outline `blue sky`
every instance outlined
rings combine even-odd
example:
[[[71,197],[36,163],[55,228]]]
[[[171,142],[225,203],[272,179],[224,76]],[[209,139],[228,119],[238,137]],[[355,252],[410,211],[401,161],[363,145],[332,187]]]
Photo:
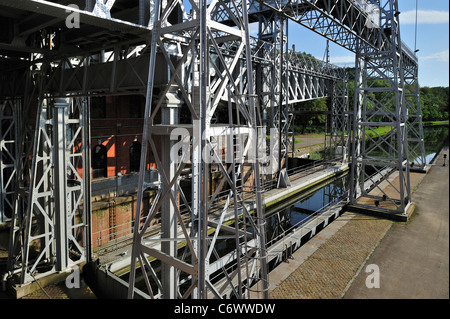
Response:
[[[418,0],[417,50],[419,49],[417,55],[419,58],[419,80],[420,86],[449,86],[449,4],[448,0]],[[326,39],[303,27],[292,22],[289,23],[289,48],[294,44],[297,51],[304,51],[313,55],[317,58],[322,59],[326,48]],[[416,0],[399,0],[399,4],[401,32],[401,36],[404,42],[413,50],[415,45],[415,32]],[[350,66],[354,66],[354,54],[347,50],[331,42],[330,49],[331,62],[341,66],[345,65]]]

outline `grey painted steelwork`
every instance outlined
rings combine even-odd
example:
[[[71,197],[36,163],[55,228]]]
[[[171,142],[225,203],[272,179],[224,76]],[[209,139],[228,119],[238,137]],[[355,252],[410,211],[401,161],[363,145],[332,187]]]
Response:
[[[14,199],[16,178],[18,166],[18,145],[16,142],[16,138],[18,134],[19,125],[18,121],[19,119],[18,114],[21,110],[21,101],[17,99],[6,99],[0,101],[0,160],[1,158],[0,167],[0,224],[3,224],[11,220],[14,210]]]
[[[398,5],[397,1],[386,1],[380,7],[380,25],[384,31],[379,38],[380,49],[376,50],[360,41],[357,51],[356,61],[355,101],[354,112],[352,169],[352,174],[354,181],[351,190],[351,202],[355,205],[362,205],[356,201],[361,196],[374,197],[372,207],[381,201],[390,201],[394,207],[388,210],[404,214],[411,201],[411,195],[409,175],[408,123],[405,80],[405,69],[407,65],[403,52],[400,31]],[[384,171],[389,172],[380,179],[388,181],[388,177],[395,171],[399,173],[398,185],[390,184],[394,192],[388,194],[381,189],[382,196],[375,197],[368,194],[368,190],[363,187],[364,183],[370,180],[379,173]],[[374,128],[379,126],[389,126],[389,133],[378,139],[371,138],[366,132],[373,132]],[[382,79],[381,83],[376,81]]]
[[[345,161],[348,155],[351,113],[348,108],[347,75],[344,70],[289,49],[287,21],[294,21],[357,54],[357,103],[354,108],[352,173],[364,184],[364,165],[386,166],[386,161],[367,157],[371,151],[356,133],[386,122],[373,117],[366,107],[370,92],[386,91],[395,96],[396,111],[380,109],[373,114],[387,116],[394,132],[381,140],[392,149],[387,167],[402,171],[403,156],[410,153],[424,159],[423,136],[420,112],[417,57],[400,40],[395,0],[383,1],[318,0],[310,1],[228,0],[207,2],[190,0],[141,0],[131,3],[125,0],[59,0],[1,0],[0,15],[7,31],[0,36],[0,82],[1,156],[10,160],[2,163],[0,221],[11,223],[9,272],[20,273],[21,284],[92,258],[90,213],[91,209],[89,99],[93,96],[141,94],[147,97],[138,191],[129,297],[135,292],[134,271],[148,270],[144,276],[147,297],[166,298],[248,297],[252,289],[267,297],[266,256],[261,183],[278,175],[287,167],[287,154],[292,147],[290,124],[297,102],[331,96],[326,142],[332,155]],[[278,137],[279,156],[271,163],[276,169],[274,174],[262,174],[259,155],[250,152],[261,147],[253,135],[265,136],[270,128]],[[400,193],[399,211],[410,201],[407,160]],[[192,151],[181,163],[174,163],[170,151],[179,142]],[[156,157],[159,182],[155,182],[145,170],[147,151]],[[143,190],[158,187],[156,199],[146,212],[143,208]],[[366,84],[372,77],[380,78],[374,71],[393,85],[375,89]],[[68,29],[64,23],[69,13],[79,16],[80,28]],[[162,230],[149,238],[145,231],[160,217]],[[221,174],[218,190],[210,192],[212,172]],[[187,198],[181,186],[181,180],[192,182],[191,198]],[[170,140],[170,134],[176,127],[191,136]],[[249,37],[248,24],[258,22],[258,38]],[[180,123],[178,114],[183,111],[191,115],[189,123]],[[152,138],[157,136],[164,141],[159,152]],[[220,153],[221,140],[227,140],[228,153]],[[219,249],[227,239],[232,245],[226,253]],[[210,164],[202,157],[209,152],[215,162]],[[158,111],[162,112],[162,122],[154,122]],[[27,119],[36,109],[35,124]],[[355,183],[353,200],[359,195]]]
[[[228,120],[224,127],[227,132],[237,132],[235,139],[229,134],[227,150],[244,148],[243,157],[255,156],[246,150],[250,147],[257,149],[255,136],[245,142],[239,130],[257,129],[257,117],[252,80],[251,50],[245,11],[233,17],[237,30],[215,21],[215,7],[221,7],[216,1],[207,6],[206,1],[196,3],[190,20],[169,26],[168,17],[182,2],[167,4],[156,1],[156,12],[162,12],[162,17],[156,16],[153,21],[151,51],[156,53],[157,48],[162,53],[171,69],[169,83],[157,96],[153,96],[156,54],[151,55],[150,59],[140,176],[139,184],[129,287],[129,299],[134,296],[136,271],[140,271],[146,282],[146,294],[150,297],[174,298],[181,297],[207,298],[212,295],[219,298],[227,291],[232,290],[235,297],[242,298],[249,293],[250,285],[262,280],[263,289],[267,289],[264,237],[258,162],[253,164],[245,176],[243,158],[232,156],[232,162],[227,164],[218,154],[219,149],[211,141],[219,137],[211,136],[211,120],[221,101],[221,96],[226,93]],[[180,136],[192,153],[191,157],[184,152],[181,163],[175,163],[173,158],[160,162],[154,142],[153,122],[157,111],[170,112],[172,107],[165,102],[174,91],[169,90],[175,90],[188,106],[192,123],[187,125],[193,134],[192,145],[189,136]],[[157,199],[148,212],[141,209],[144,186],[144,168],[148,145],[156,159],[163,186],[158,191]],[[220,258],[216,245],[226,240],[233,242],[236,266],[232,267],[227,262],[218,268],[220,281],[216,284],[212,280],[211,264],[214,259]],[[222,184],[229,184],[225,202],[216,198],[216,194],[210,194],[208,181],[212,164],[205,157],[205,149],[213,155],[214,163],[223,175]],[[183,192],[179,183],[181,172],[189,162],[191,166],[192,202],[183,202],[189,214],[181,214],[176,199]],[[161,206],[162,229],[160,243],[161,250],[155,248],[155,242],[145,239],[146,231],[157,215]],[[247,223],[252,224],[254,228],[252,245],[247,242]],[[148,256],[162,263],[161,274],[154,270],[155,265],[148,261]],[[223,223],[227,221],[226,217],[231,212],[235,227],[226,227]],[[253,215],[246,208],[245,201],[256,201]],[[215,216],[209,213],[212,206],[219,206],[220,214]],[[178,37],[186,40],[176,47],[170,39]],[[161,125],[176,127],[176,122],[162,120]],[[169,162],[175,166],[169,172],[164,168]],[[219,229],[228,229],[229,235],[220,235]],[[176,56],[177,68],[171,63]],[[177,248],[180,243],[185,245],[184,249]],[[261,269],[260,276],[254,269]],[[215,231],[210,233],[212,223]],[[163,226],[168,221],[172,226]],[[237,119],[232,119],[235,111]],[[169,208],[165,208],[169,198]],[[170,146],[167,142],[162,148]],[[180,8],[184,16],[184,8]]]

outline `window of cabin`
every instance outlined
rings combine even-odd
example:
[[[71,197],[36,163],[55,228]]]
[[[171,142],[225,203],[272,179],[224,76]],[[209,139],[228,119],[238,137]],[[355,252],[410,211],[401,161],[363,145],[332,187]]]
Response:
[[[132,118],[143,118],[144,116],[143,107],[144,101],[144,97],[140,95],[132,95],[134,96],[130,96],[129,113],[129,117]]]
[[[97,145],[93,148],[92,157],[92,161],[93,177],[94,179],[98,178],[107,177],[107,150],[105,146],[103,145]]]
[[[106,118],[106,99],[105,95],[100,97],[91,97],[90,104],[91,104],[91,108],[90,112],[91,114],[91,118],[95,119]]]
[[[137,141],[135,141],[131,144],[130,149],[130,171],[133,172],[139,172],[140,164],[141,147],[141,143]]]

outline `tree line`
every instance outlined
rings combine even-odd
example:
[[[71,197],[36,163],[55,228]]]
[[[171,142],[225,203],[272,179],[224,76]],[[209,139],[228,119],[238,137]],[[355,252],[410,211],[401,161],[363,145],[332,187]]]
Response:
[[[292,125],[292,130],[301,134],[319,132],[323,132],[326,119],[325,111],[329,110],[330,106],[330,98],[323,98],[299,103],[295,108],[296,111],[309,111],[301,116],[295,116]],[[422,87],[420,90],[420,99],[422,116],[422,120],[426,122],[431,121],[449,121],[449,87]],[[373,92],[368,94],[366,104],[368,113],[373,107],[374,101],[387,101],[386,106],[387,109],[394,110],[394,101],[388,97],[386,92]],[[348,81],[348,90],[349,108],[353,110],[354,100],[354,80]],[[368,80],[368,86],[375,87],[387,87],[386,80],[378,79]],[[383,116],[379,115],[380,116],[372,117],[372,121],[384,121]]]
[[[449,119],[449,87],[421,87],[420,90],[420,94],[422,117],[422,121],[444,121]]]

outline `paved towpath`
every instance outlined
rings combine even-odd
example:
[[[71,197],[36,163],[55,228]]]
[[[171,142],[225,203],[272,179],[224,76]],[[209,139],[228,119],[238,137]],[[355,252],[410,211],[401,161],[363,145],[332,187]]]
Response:
[[[408,223],[398,223],[376,217],[346,212],[294,253],[294,259],[281,265],[269,274],[270,288],[270,298],[275,299],[355,299],[364,298],[373,299],[388,298],[392,299],[399,298],[409,299],[418,298],[449,298],[449,184],[448,147],[443,149],[427,174],[411,173],[411,183],[413,191],[413,201],[416,205],[415,214]],[[366,283],[367,276],[375,274],[366,266],[378,265],[380,288],[367,288]],[[443,167],[443,154],[447,154],[447,165]]]

